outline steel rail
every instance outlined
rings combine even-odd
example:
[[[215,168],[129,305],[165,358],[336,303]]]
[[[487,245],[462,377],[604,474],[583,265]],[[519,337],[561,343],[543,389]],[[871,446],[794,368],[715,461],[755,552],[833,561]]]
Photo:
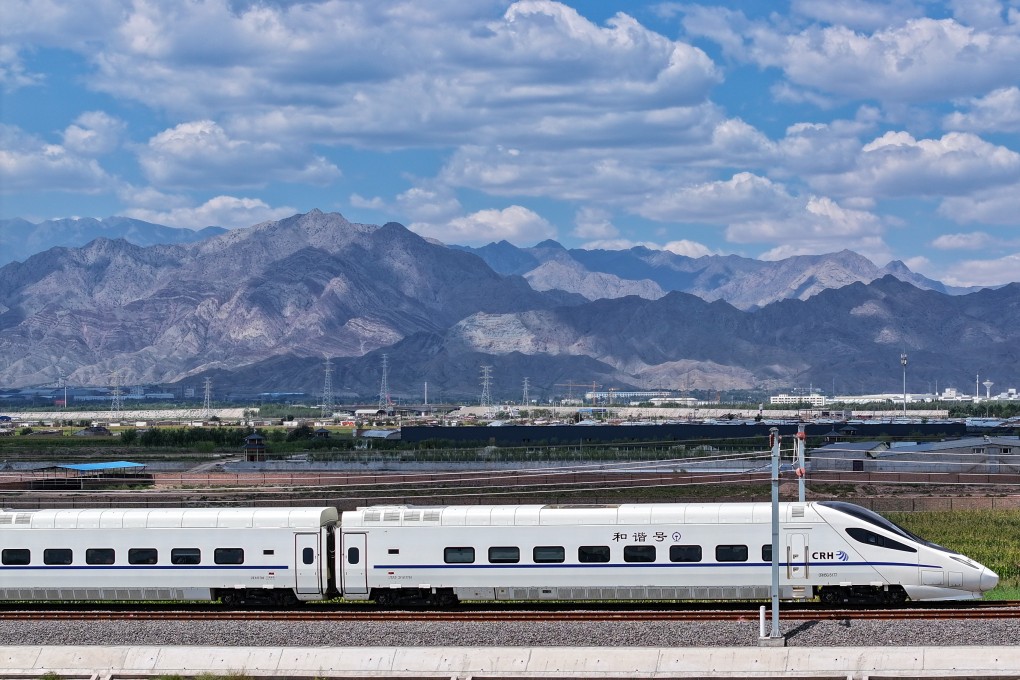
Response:
[[[641,611],[600,611],[596,610],[572,611],[447,611],[391,610],[360,611],[307,608],[299,610],[231,610],[227,611],[195,610],[12,610],[0,611],[0,620],[40,621],[79,620],[120,620],[143,621],[171,620],[206,621],[234,620],[304,622],[358,622],[365,621],[398,623],[416,621],[438,622],[529,622],[540,623],[563,622],[750,621],[758,621],[758,609]],[[985,605],[976,607],[869,609],[793,609],[784,612],[784,619],[802,621],[965,619],[1020,619],[1020,602],[1006,602],[1001,605]]]

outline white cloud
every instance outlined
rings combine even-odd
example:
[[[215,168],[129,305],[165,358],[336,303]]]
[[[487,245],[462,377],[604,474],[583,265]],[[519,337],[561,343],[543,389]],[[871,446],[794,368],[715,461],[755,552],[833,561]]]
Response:
[[[957,286],[995,286],[1013,282],[1020,280],[1020,253],[1014,253],[999,258],[980,260],[970,260],[957,263],[948,267],[941,278],[946,283]]]
[[[668,242],[662,246],[662,250],[669,251],[679,255],[695,258],[716,254],[717,252],[698,242],[687,240],[677,240]]]
[[[27,86],[38,84],[43,79],[40,75],[27,72],[15,46],[0,42],[0,88],[9,92]]]
[[[888,3],[869,2],[827,3],[805,0],[794,5],[805,17],[834,23],[825,27],[816,23],[799,29],[783,18],[750,22],[743,14],[715,8],[689,13],[683,24],[690,34],[716,40],[730,57],[750,61],[760,66],[780,69],[791,84],[848,99],[900,103],[940,101],[946,98],[972,96],[1013,84],[1020,65],[1020,35],[1009,27],[984,21],[968,26],[954,19],[915,17],[917,5],[899,2],[890,9]]]
[[[677,187],[671,191],[649,196],[644,203],[636,208],[637,213],[650,219],[679,222],[704,222],[726,224],[739,220],[747,220],[759,214],[773,214],[788,210],[794,201],[783,186],[751,173],[744,172],[735,174],[731,179]]]
[[[265,221],[281,219],[296,213],[296,209],[284,206],[273,208],[260,199],[236,197],[221,195],[210,199],[201,205],[190,207],[179,207],[168,210],[159,210],[140,208],[129,209],[124,212],[125,216],[132,217],[146,221],[170,226],[197,229],[207,226],[219,226],[229,228],[241,228]]]
[[[67,127],[63,133],[64,146],[72,151],[85,155],[99,155],[107,153],[113,150],[119,145],[126,128],[125,122],[102,111],[88,111],[78,116],[73,124]]]
[[[526,0],[510,4],[500,16],[504,2],[441,3],[361,1],[239,4],[221,0],[192,3],[164,3],[140,0],[125,8],[99,39],[71,46],[88,54],[96,69],[87,79],[95,89],[196,119],[213,111],[234,134],[254,139],[258,132],[283,138],[387,148],[445,143],[491,143],[540,137],[561,143],[562,121],[582,123],[602,118],[607,126],[615,115],[627,116],[703,103],[722,75],[703,50],[651,31],[621,12],[599,26],[563,4],[541,0]],[[578,144],[583,130],[566,137]]]
[[[111,189],[115,184],[115,180],[105,172],[96,160],[78,154],[62,145],[48,143],[14,126],[0,124],[0,191],[7,193],[26,191],[63,191],[93,193]]]
[[[1002,239],[996,238],[985,232],[979,231],[967,233],[944,234],[939,236],[932,241],[931,246],[941,250],[984,250],[1002,247],[1006,242]],[[1020,243],[1015,243],[1011,245],[1020,245]]]
[[[854,169],[845,173],[818,176],[807,180],[818,190],[837,195],[907,196],[962,195],[989,186],[1015,182],[1020,176],[1020,154],[1004,146],[989,143],[970,133],[949,133],[938,139],[916,139],[907,133],[890,131],[862,147]]]
[[[350,195],[349,200],[350,204],[355,208],[375,210],[384,210],[387,206],[386,202],[381,197],[377,196],[370,198],[363,197],[356,193]]]
[[[733,224],[726,230],[727,240],[737,243],[772,243],[777,245],[760,256],[764,260],[774,260],[801,254],[819,254],[851,248],[875,261],[888,261],[890,252],[882,237],[885,227],[880,218],[872,213],[843,207],[827,197],[811,197],[788,207],[785,214],[769,216]]]
[[[620,232],[612,223],[609,211],[596,207],[586,206],[579,209],[575,215],[575,227],[571,235],[586,239],[609,239],[617,236]]]
[[[407,190],[398,195],[395,202],[394,210],[413,222],[433,223],[455,219],[461,214],[462,210],[459,201],[447,191],[418,186]]]
[[[589,241],[580,247],[587,249],[616,250],[627,250],[638,247],[643,247],[650,250],[663,251],[668,251],[678,255],[695,258],[714,254],[718,254],[703,244],[689,240],[679,240],[671,241],[665,244],[660,244],[650,241],[638,241],[622,238],[614,238]]]
[[[261,186],[271,181],[280,181],[321,185],[329,184],[340,176],[339,168],[321,157],[312,156],[300,149],[274,141],[253,141],[233,138],[215,122],[210,120],[199,120],[179,124],[152,137],[146,146],[139,151],[139,161],[148,179],[159,186],[204,188],[211,187]]]
[[[957,111],[945,117],[943,123],[946,128],[979,132],[1020,132],[1020,88],[1012,86],[1005,88],[1001,88],[989,93],[983,97],[969,99],[966,103],[969,107],[968,111]]]
[[[969,195],[948,197],[940,203],[938,213],[948,217],[959,223],[980,223],[1017,226],[1020,213],[1020,183],[1015,183],[976,190]]]
[[[979,28],[992,30],[1000,28],[1005,24],[1005,9],[1001,0],[950,0],[949,4],[952,9],[954,17],[967,25]]]
[[[413,223],[409,225],[410,229],[421,235],[437,239],[446,243],[483,245],[495,241],[506,240],[517,245],[530,245],[542,240],[556,237],[556,230],[550,223],[533,211],[517,204],[501,210],[493,209],[480,211],[442,223]]]
[[[844,26],[855,30],[872,31],[924,15],[923,9],[918,3],[906,0],[792,0],[790,9],[793,13],[815,21]]]

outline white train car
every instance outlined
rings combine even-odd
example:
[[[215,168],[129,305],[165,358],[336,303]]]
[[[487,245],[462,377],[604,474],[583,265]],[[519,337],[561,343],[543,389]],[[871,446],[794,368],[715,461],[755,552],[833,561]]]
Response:
[[[769,597],[771,580],[771,503],[735,504],[634,504],[595,506],[547,506],[369,507],[342,513],[342,541],[336,564],[346,599],[374,599],[381,604],[423,603],[445,605],[461,600],[605,600],[744,599]],[[825,602],[896,603],[904,600],[974,599],[997,584],[998,576],[978,563],[916,537],[868,509],[842,502],[780,503],[780,588],[783,599],[821,598]]]
[[[286,604],[306,600],[320,600],[337,594],[331,570],[333,537],[339,513],[334,507],[306,508],[240,509],[119,509],[0,511],[0,600],[222,600],[228,604]]]

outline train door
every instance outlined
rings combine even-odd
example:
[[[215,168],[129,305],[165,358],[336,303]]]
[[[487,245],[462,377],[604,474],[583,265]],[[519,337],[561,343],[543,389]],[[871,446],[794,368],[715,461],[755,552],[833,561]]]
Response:
[[[319,535],[315,533],[297,533],[295,537],[296,593],[301,594],[317,594],[322,592],[322,586],[320,581],[319,550]]]
[[[793,582],[807,579],[809,575],[808,547],[808,534],[800,533],[787,533],[786,551],[787,579]]]
[[[341,562],[342,566],[342,582],[344,594],[368,594],[367,579],[366,533],[343,533]]]

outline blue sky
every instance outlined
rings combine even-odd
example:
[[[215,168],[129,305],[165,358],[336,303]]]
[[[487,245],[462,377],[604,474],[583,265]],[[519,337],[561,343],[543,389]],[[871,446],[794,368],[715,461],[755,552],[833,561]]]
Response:
[[[3,0],[0,14],[0,217],[129,216],[178,227],[241,227],[317,208],[370,224],[396,221],[442,242],[479,246],[502,238],[523,247],[551,237],[567,246],[622,248],[642,244],[691,256],[732,253],[768,259],[853,249],[881,264],[900,258],[916,271],[959,286],[1020,281],[1020,0],[937,2],[922,0],[793,0],[782,2],[469,1]]]

